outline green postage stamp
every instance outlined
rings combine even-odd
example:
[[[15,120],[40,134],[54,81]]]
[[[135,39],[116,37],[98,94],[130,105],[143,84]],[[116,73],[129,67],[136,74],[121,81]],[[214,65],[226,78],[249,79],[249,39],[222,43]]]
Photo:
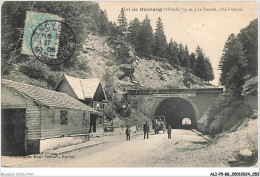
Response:
[[[52,65],[60,64],[67,61],[72,55],[76,46],[76,42],[74,34],[72,30],[69,25],[63,22],[61,17],[55,15],[44,13],[38,13],[27,11],[24,32],[22,51],[21,54],[34,55],[36,59],[37,59],[43,63],[47,64]]]
[[[56,58],[57,54],[57,50],[59,43],[59,37],[58,39],[59,32],[60,31],[56,30],[57,26],[56,23],[52,25],[45,24],[45,26],[41,25],[39,25],[47,20],[56,20],[61,21],[61,19],[59,16],[45,13],[39,13],[27,11],[25,24],[22,49],[22,54],[32,55],[34,54],[31,48],[31,38],[34,31],[36,29],[35,33],[35,37],[37,34],[37,37],[42,37],[46,39],[46,40],[42,41],[38,41],[37,43],[36,37],[35,38],[33,42],[33,45],[37,45],[38,46],[32,46],[37,48],[36,49],[41,47],[39,43],[43,43],[42,47],[42,51],[45,51],[45,55],[47,55],[50,57]],[[37,33],[44,30],[44,27],[50,31],[43,33]],[[53,40],[47,40],[49,38],[50,39],[50,38]]]

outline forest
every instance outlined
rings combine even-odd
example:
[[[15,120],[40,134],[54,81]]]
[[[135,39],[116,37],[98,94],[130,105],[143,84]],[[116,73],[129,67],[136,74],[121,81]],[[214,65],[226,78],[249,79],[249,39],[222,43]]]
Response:
[[[187,72],[192,73],[206,81],[210,81],[214,79],[213,70],[209,58],[205,56],[203,50],[198,46],[195,52],[189,52],[187,45],[179,44],[172,39],[168,44],[164,31],[164,24],[159,16],[154,34],[149,17],[147,15],[143,21],[136,18],[128,23],[124,10],[122,9],[118,17],[117,23],[109,21],[107,17],[106,12],[100,9],[98,3],[90,2],[80,2],[76,3],[70,2],[52,2],[48,3],[42,2],[9,2],[3,4],[2,9],[2,55],[2,75],[9,75],[17,63],[19,63],[18,71],[35,79],[44,79],[51,86],[55,85],[55,71],[62,71],[67,68],[79,68],[83,70],[87,68],[87,64],[79,58],[85,40],[89,34],[104,36],[109,36],[114,38],[118,41],[125,43],[133,48],[137,56],[142,57],[147,57],[154,56],[160,58],[165,58],[172,66],[177,65],[186,68]],[[23,30],[25,23],[26,11],[55,14],[63,18],[66,23],[73,29],[77,40],[77,46],[72,59],[65,63],[59,66],[43,66],[29,59],[33,56],[22,55],[21,50],[23,35]],[[123,47],[118,53],[122,53],[120,60],[124,63],[125,51]]]
[[[127,18],[123,9],[120,12],[117,23],[109,21],[105,11],[101,10],[98,3],[90,2],[80,2],[76,3],[70,2],[52,2],[48,3],[42,2],[5,2],[2,7],[2,32],[2,38],[1,43],[2,51],[1,55],[2,59],[2,75],[7,75],[16,69],[26,75],[35,79],[44,79],[51,86],[55,85],[56,72],[61,72],[68,68],[72,69],[75,68],[82,70],[87,69],[87,64],[79,57],[85,40],[89,34],[104,36],[108,36],[133,48],[137,56],[146,58],[151,57],[165,58],[172,66],[178,65],[186,68],[186,72],[192,73],[206,81],[210,81],[214,79],[213,69],[209,59],[205,54],[199,45],[194,52],[189,52],[187,45],[175,42],[173,38],[167,41],[164,31],[164,25],[160,17],[158,17],[155,30],[152,29],[151,21],[147,15],[143,20],[136,18],[128,22]],[[65,23],[69,24],[74,31],[77,41],[77,47],[72,59],[65,63],[59,66],[44,66],[30,58],[34,56],[22,55],[21,50],[26,12],[28,11],[55,14],[63,18]],[[258,22],[255,18],[246,28],[242,29],[238,35],[232,34],[227,39],[219,65],[219,69],[221,72],[220,83],[225,86],[236,95],[241,94],[242,88],[246,78],[257,76],[257,41],[258,37],[257,28]],[[118,58],[123,63],[129,62],[125,53],[126,48],[120,48]]]
[[[118,17],[118,27],[117,25],[118,33],[119,34],[129,41],[133,45],[138,56],[143,57],[154,56],[167,59],[171,65],[178,65],[184,67],[189,72],[194,74],[202,79],[206,81],[210,81],[214,79],[213,69],[209,58],[204,54],[203,49],[198,46],[194,54],[193,52],[190,53],[187,45],[179,44],[171,39],[168,44],[164,31],[164,26],[162,21],[160,17],[157,19],[155,32],[154,34],[148,14],[142,22],[137,18],[136,18],[128,23],[127,18],[123,9],[122,8],[120,14]]]
[[[226,86],[227,90],[235,97],[241,97],[241,95],[245,81],[255,77],[258,75],[258,19],[254,19],[256,20],[251,21],[249,25],[241,30],[238,35],[231,34],[226,41],[223,51],[221,59],[219,64],[219,68],[221,72],[220,81],[221,84]],[[256,95],[258,93],[253,93]]]

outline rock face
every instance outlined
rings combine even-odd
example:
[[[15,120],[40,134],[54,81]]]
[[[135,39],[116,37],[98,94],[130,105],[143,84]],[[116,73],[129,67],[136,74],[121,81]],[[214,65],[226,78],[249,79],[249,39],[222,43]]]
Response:
[[[68,61],[71,62],[71,66],[67,66],[65,70],[57,68],[51,68],[45,65],[40,67],[36,73],[37,75],[44,73],[44,77],[40,76],[37,78],[31,76],[19,70],[25,64],[27,68],[22,71],[27,71],[34,68],[37,68],[33,63],[27,67],[27,63],[16,63],[18,69],[8,75],[4,75],[3,78],[19,81],[23,81],[29,84],[40,86],[47,88],[54,87],[60,76],[64,73],[75,77],[88,78],[101,78],[105,87],[107,82],[109,83],[107,84],[119,86],[116,90],[120,90],[124,92],[129,89],[148,88],[156,89],[158,88],[162,89],[173,88],[199,88],[204,87],[208,84],[204,82],[199,78],[190,73],[185,75],[185,68],[178,66],[173,66],[168,63],[166,59],[151,56],[146,58],[139,58],[136,54],[134,48],[128,43],[125,40],[114,37],[102,36],[98,36],[90,34],[82,46],[82,50],[78,52],[76,57]],[[110,82],[103,78],[110,78]]]
[[[199,78],[190,73],[189,74],[185,73],[185,69],[179,66],[173,66],[168,63],[167,60],[154,57],[144,58],[139,58],[135,53],[133,49],[130,45],[115,38],[109,37],[103,37],[90,35],[86,41],[84,46],[87,52],[82,52],[82,56],[86,61],[88,65],[88,69],[85,71],[89,77],[99,77],[101,78],[107,74],[114,75],[113,79],[114,85],[120,85],[119,88],[125,88],[121,91],[126,91],[127,89],[142,88],[150,88],[154,89],[161,88],[163,89],[168,88],[187,88],[187,84],[192,88],[198,88],[205,87],[207,83],[205,83]]]

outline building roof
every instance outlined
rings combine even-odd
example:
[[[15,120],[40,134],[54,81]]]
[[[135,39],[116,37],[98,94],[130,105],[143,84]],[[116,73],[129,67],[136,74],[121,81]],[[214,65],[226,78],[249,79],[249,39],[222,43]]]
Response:
[[[71,76],[65,75],[64,76],[65,78],[68,82],[76,95],[77,95],[78,99],[85,100],[83,99],[89,98],[93,99],[93,96],[94,98],[96,92],[99,85],[100,83],[101,85],[101,80],[99,78],[85,79],[76,78]]]
[[[41,105],[44,105],[48,107],[67,108],[71,109],[84,110],[91,112],[96,112],[97,114],[97,111],[89,106],[86,105],[70,96],[65,93],[58,92],[47,89],[26,84],[9,80],[5,79],[2,79],[1,82],[7,87],[12,89],[19,94],[33,100],[34,101]]]

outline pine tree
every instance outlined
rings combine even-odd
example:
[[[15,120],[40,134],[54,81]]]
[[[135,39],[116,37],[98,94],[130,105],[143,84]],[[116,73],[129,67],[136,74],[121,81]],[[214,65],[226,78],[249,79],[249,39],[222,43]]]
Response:
[[[108,35],[110,33],[109,29],[109,25],[107,17],[106,11],[100,11],[100,14],[98,15],[98,19],[97,21],[99,22],[98,26],[99,24],[98,28],[99,30],[99,34],[104,35]]]
[[[194,74],[204,80],[209,82],[210,81],[214,79],[214,75],[212,66],[209,60],[205,55],[202,49],[198,46],[196,50],[196,53],[197,57],[194,64]],[[193,57],[194,54],[190,57],[192,62],[190,62],[191,64],[194,60]]]
[[[183,60],[183,66],[187,68],[189,68],[190,63],[189,62],[189,53],[187,45],[185,45],[184,53]]]
[[[140,31],[141,25],[141,23],[138,18],[136,18],[130,22],[129,27],[128,29],[129,33],[128,37],[130,41],[135,47],[135,48],[139,48],[139,43],[138,39]]]
[[[192,73],[196,73],[194,72],[195,70],[194,68],[196,60],[196,56],[195,53],[191,53],[189,57],[189,67]]]
[[[184,62],[185,58],[184,60],[185,57],[184,54],[185,56],[185,51],[183,50],[185,50],[182,44],[180,42],[179,47],[179,49],[178,58],[180,62],[180,65],[183,66],[185,65],[185,60]]]
[[[178,49],[178,45],[177,43],[172,41],[172,39],[171,39],[167,48],[167,52],[166,57],[170,64],[173,65],[180,65],[180,63],[178,57],[178,53],[179,53]]]
[[[153,30],[150,21],[149,17],[146,15],[145,19],[142,22],[139,33],[138,40],[138,47],[136,49],[137,54],[140,56],[147,56],[152,54],[153,36]]]
[[[120,15],[118,17],[118,24],[119,30],[122,34],[126,36],[127,35],[128,27],[127,29],[128,23],[127,25],[127,20],[123,7],[120,12]]]
[[[115,36],[119,34],[120,33],[116,23],[114,21],[113,23],[111,22],[108,23],[109,31],[109,35],[111,36]]]
[[[245,28],[241,30],[237,37],[238,37],[238,39],[242,44],[244,53],[248,64],[246,69],[248,74],[249,74],[252,76],[256,76],[258,72],[258,19],[255,19]]]
[[[225,85],[229,91],[230,91],[236,96],[240,96],[241,92],[242,92],[242,86],[244,83],[244,78],[247,73],[246,71],[247,65],[247,61],[243,51],[243,47],[241,43],[238,39],[234,34],[231,34],[228,38],[225,44],[222,56],[220,61],[219,68],[221,71],[220,80],[221,84]]]
[[[205,75],[204,73],[206,69],[204,60],[205,56],[202,49],[198,46],[196,50],[196,54],[197,56],[196,61],[194,67],[194,74],[199,77],[203,79]]]
[[[156,24],[156,31],[154,37],[154,55],[160,57],[164,57],[166,56],[167,42],[166,37],[164,33],[164,28],[161,18],[159,17]]]
[[[227,78],[228,73],[233,66],[238,65],[241,67],[246,67],[246,59],[244,54],[242,45],[239,40],[238,40],[234,34],[231,34],[228,38],[226,42],[224,47],[222,56],[220,61],[219,68],[221,70],[221,74],[220,79],[221,84],[226,85],[227,83]],[[240,72],[244,72],[244,69],[243,71]]]
[[[206,80],[208,82],[213,80],[214,79],[214,75],[212,66],[208,58],[205,58],[204,62],[206,71],[205,70],[204,80]]]

